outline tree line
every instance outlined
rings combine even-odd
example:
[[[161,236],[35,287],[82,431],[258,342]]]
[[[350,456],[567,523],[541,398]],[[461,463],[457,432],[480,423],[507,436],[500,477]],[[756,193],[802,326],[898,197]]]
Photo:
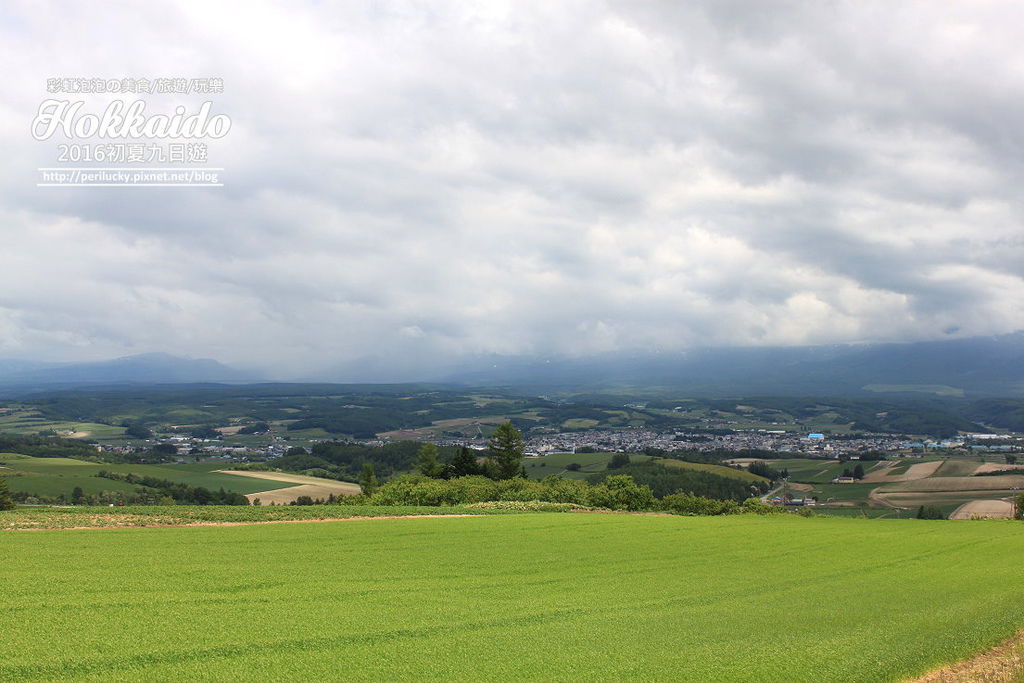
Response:
[[[119,473],[101,470],[95,476],[128,483],[157,490],[173,499],[174,503],[197,505],[248,505],[249,501],[244,495],[221,488],[217,491],[213,491],[205,487],[189,485],[151,476],[146,476],[129,473]]]

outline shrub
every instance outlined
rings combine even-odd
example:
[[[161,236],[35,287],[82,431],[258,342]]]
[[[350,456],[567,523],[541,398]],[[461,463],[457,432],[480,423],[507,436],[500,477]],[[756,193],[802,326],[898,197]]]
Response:
[[[763,515],[786,513],[786,509],[782,507],[764,503],[757,498],[752,497],[745,500],[742,505],[742,512]]]
[[[622,475],[608,478],[603,484],[589,487],[585,482],[549,477],[540,482],[519,478],[497,481],[478,475],[445,480],[428,478],[421,475],[407,475],[381,486],[373,495],[362,499],[374,505],[418,505],[429,506],[469,504],[490,501],[517,501],[526,502],[540,500],[557,503],[570,503],[586,506],[625,510],[640,510],[655,509],[656,502],[649,488],[637,485],[631,477]],[[348,504],[358,504],[351,497],[342,502]]]
[[[589,494],[589,505],[596,507],[603,507],[618,510],[648,510],[656,507],[656,500],[649,487],[637,485],[633,478],[627,475],[614,475],[606,478],[602,484],[591,487]]]
[[[743,511],[735,501],[725,501],[706,498],[685,493],[666,495],[662,500],[663,509],[674,514],[700,516],[738,514]]]
[[[942,520],[946,519],[945,515],[938,508],[930,506],[923,506],[923,505],[918,508],[916,519],[935,520]]]

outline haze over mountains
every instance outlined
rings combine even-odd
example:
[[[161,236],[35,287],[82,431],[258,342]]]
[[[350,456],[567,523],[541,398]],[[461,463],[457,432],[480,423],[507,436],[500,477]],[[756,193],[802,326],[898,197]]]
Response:
[[[955,396],[962,395],[1018,396],[1024,394],[1024,333],[1006,335],[917,343],[763,348],[715,348],[672,353],[618,354],[577,359],[494,359],[490,366],[454,374],[446,379],[468,384],[549,387],[573,389],[628,387],[666,387],[697,395],[777,395],[800,394],[836,395],[885,392],[908,392]]]
[[[762,348],[714,348],[679,352],[619,353],[573,358],[494,356],[469,358],[457,366],[427,367],[410,376],[388,371],[387,359],[338,369],[302,380],[324,382],[430,382],[488,386],[505,386],[540,392],[554,390],[578,391],[631,388],[664,388],[695,395],[784,395],[801,394],[842,395],[885,392],[908,392],[941,395],[1024,396],[1024,332],[1007,335],[918,343]],[[0,359],[0,386],[28,390],[97,385],[224,382],[235,383],[267,381],[261,373],[239,370],[214,360],[181,358],[162,353],[151,353],[98,362],[60,364]]]
[[[163,353],[147,353],[104,361],[76,363],[49,363],[28,361],[0,360],[0,385],[29,389],[41,389],[80,386],[118,384],[140,384],[259,381],[259,376],[235,369],[211,359],[186,359]]]

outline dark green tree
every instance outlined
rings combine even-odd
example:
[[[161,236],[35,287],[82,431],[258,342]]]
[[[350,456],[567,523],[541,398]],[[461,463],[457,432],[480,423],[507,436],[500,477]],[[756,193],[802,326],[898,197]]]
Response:
[[[480,474],[480,468],[474,451],[466,446],[460,446],[454,458],[449,465],[449,470],[451,477],[459,477],[476,475]]]
[[[418,471],[425,476],[433,478],[441,478],[445,471],[445,467],[438,462],[438,450],[435,444],[429,443],[424,443],[420,448],[417,455],[417,461],[416,466]]]
[[[521,461],[524,455],[525,446],[521,435],[509,421],[499,425],[488,442],[489,452],[489,460],[495,465],[494,469],[497,479],[512,479],[521,471]]]
[[[918,508],[916,519],[935,520],[944,520],[946,518],[938,508],[930,506],[923,506],[923,505]]]
[[[629,465],[631,461],[629,455],[624,453],[615,453],[610,460],[607,466],[607,469],[618,469]]]
[[[865,473],[862,464],[858,463],[855,467],[852,474],[855,479],[860,480],[864,478]]]
[[[362,471],[359,481],[363,495],[372,495],[378,487],[378,483],[373,464],[370,462],[365,462]]]
[[[131,437],[139,439],[147,439],[153,436],[152,431],[147,428],[143,425],[139,423],[125,423],[125,435]]]
[[[71,503],[76,505],[81,504],[84,497],[84,493],[82,488],[79,486],[75,486],[72,492],[71,499]]]
[[[15,503],[10,493],[6,478],[0,475],[0,510],[9,510],[15,508]]]

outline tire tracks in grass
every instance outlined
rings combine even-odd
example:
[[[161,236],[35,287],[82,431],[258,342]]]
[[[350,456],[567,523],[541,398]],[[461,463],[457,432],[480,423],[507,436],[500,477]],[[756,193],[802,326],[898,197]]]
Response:
[[[675,608],[705,608],[713,604],[731,601],[744,602],[753,594],[763,590],[763,583],[727,592],[663,598],[618,605],[565,607],[506,617],[473,620],[327,637],[294,638],[209,647],[176,648],[172,651],[152,651],[117,657],[69,658],[51,662],[16,665],[0,664],[0,679],[8,683],[38,680],[52,681],[74,679],[84,676],[109,672],[137,671],[149,667],[187,663],[200,660],[226,660],[256,657],[269,651],[276,653],[302,653],[346,646],[370,646],[381,643],[435,636],[457,636],[478,632],[482,629],[534,626],[567,622],[587,617],[612,617],[619,614],[634,614],[639,611]],[[814,578],[809,582],[833,585],[836,580],[855,575],[863,576],[866,571],[889,569],[897,565],[922,561],[941,552],[937,550],[902,558],[898,561],[826,573]],[[775,592],[806,588],[809,581],[807,577],[773,586]],[[921,683],[947,683],[946,679],[922,679]],[[968,547],[976,543],[963,543],[959,547]],[[971,679],[948,679],[957,682]]]

